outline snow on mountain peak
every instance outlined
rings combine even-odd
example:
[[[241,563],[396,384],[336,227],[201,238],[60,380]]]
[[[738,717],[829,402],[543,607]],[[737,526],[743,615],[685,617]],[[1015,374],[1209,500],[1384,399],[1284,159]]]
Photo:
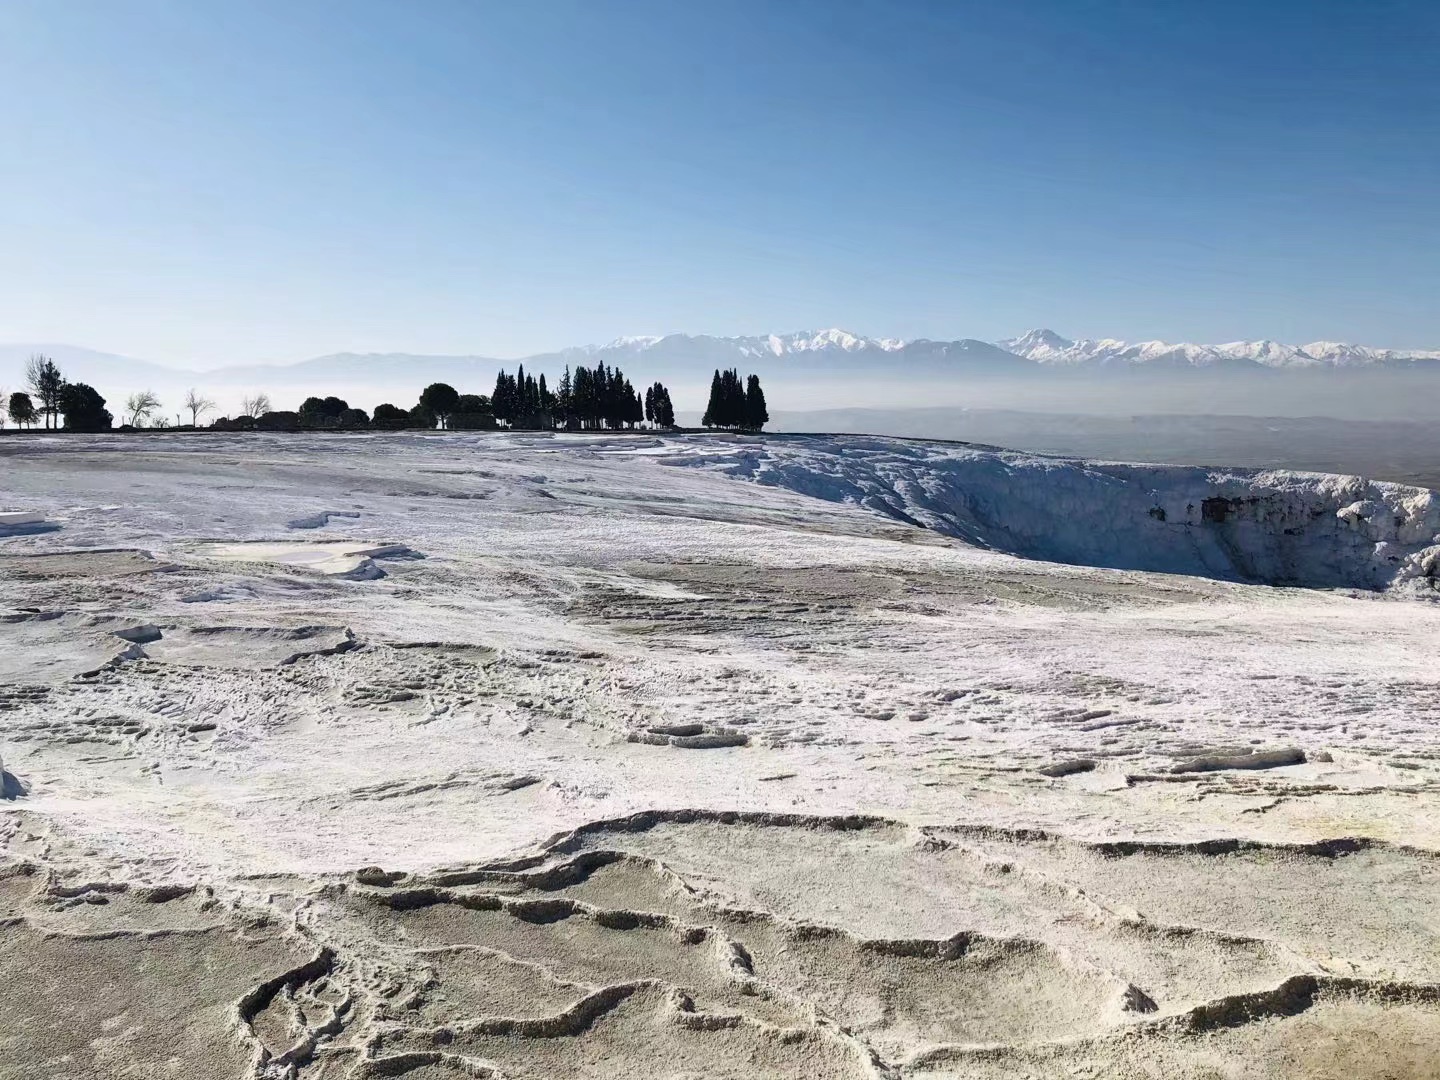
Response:
[[[1001,343],[1011,351],[1021,355],[1027,355],[1036,351],[1060,351],[1071,348],[1075,343],[1046,328],[1037,328],[1029,331],[1017,338]]]
[[[904,342],[898,339],[875,339],[863,337],[838,328],[831,328],[825,330],[800,332],[783,335],[769,335],[767,341],[768,351],[776,356],[793,353],[812,352],[835,348],[849,353],[877,347],[883,351],[894,351],[904,346]]]
[[[1303,345],[1303,352],[1314,359],[1339,367],[1369,364],[1386,359],[1394,355],[1387,350],[1380,350],[1344,342],[1320,341]]]
[[[663,339],[663,337],[654,335],[632,335],[618,337],[601,347],[606,350],[621,349],[627,349],[644,350],[652,347]]]
[[[1269,366],[1313,366],[1317,361],[1302,348],[1267,339],[1256,341],[1238,341],[1226,343],[1216,346],[1217,350],[1226,356],[1236,359],[1247,359]]]
[[[1323,341],[1298,346],[1270,339],[1238,340],[1215,345],[1155,339],[1133,342],[1110,338],[1069,339],[1047,328],[1035,328],[1019,336],[990,343],[967,339],[939,341],[924,339],[871,338],[835,327],[778,334],[726,337],[681,334],[621,336],[603,346],[587,346],[574,352],[586,355],[651,353],[673,361],[704,356],[707,363],[791,358],[821,361],[842,354],[859,360],[902,351],[910,358],[963,357],[970,364],[983,352],[1007,354],[1047,367],[1204,368],[1253,365],[1278,369],[1371,367],[1440,362],[1440,351],[1381,349],[1341,342]],[[984,362],[994,363],[998,356],[988,356]]]
[[[1268,339],[1229,342],[1216,345],[1156,340],[1129,342],[1111,338],[1068,340],[1048,330],[1037,329],[1016,338],[998,341],[998,347],[1045,365],[1206,367],[1247,362],[1271,368],[1344,367],[1440,359],[1440,351],[1388,350],[1337,342],[1317,342],[1300,347]]]

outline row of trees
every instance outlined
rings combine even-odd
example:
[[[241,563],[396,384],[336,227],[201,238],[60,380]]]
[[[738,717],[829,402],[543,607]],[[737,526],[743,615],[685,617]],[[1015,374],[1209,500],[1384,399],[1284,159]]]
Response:
[[[424,389],[416,405],[407,410],[386,402],[376,407],[373,416],[335,396],[306,398],[296,412],[274,410],[266,393],[244,398],[239,417],[220,417],[212,426],[218,430],[379,429],[487,429],[503,423],[516,430],[617,430],[647,423],[664,429],[675,427],[675,411],[668,388],[658,381],[638,394],[622,371],[601,363],[592,368],[567,366],[553,393],[544,375],[527,374],[522,365],[514,375],[499,371],[492,396],[460,393],[447,383],[434,383]],[[81,431],[109,430],[114,420],[103,397],[87,384],[67,382],[52,359],[35,355],[27,368],[28,391],[0,398],[14,422],[27,427],[42,421],[47,429],[60,426]],[[737,370],[715,371],[704,426],[758,431],[769,419],[758,377],[752,374],[742,387]],[[170,427],[157,395],[148,389],[130,395],[125,402],[124,424],[130,427]],[[217,405],[192,388],[182,401],[194,427]]]
[[[15,424],[26,427],[42,421],[46,429],[59,428],[62,424],[68,429],[81,431],[96,431],[108,429],[113,421],[112,414],[105,409],[105,399],[92,387],[83,383],[68,383],[53,360],[41,354],[30,357],[26,371],[26,380],[29,390],[12,393],[0,404]]]
[[[557,396],[551,393],[543,373],[537,378],[527,374],[522,364],[515,375],[508,375],[502,368],[498,373],[494,389],[490,398],[491,410],[496,420],[503,420],[513,428],[531,430],[545,429],[552,426],[557,403]]]
[[[0,393],[0,421],[7,414],[12,422],[21,427],[31,427],[40,422],[48,430],[62,426],[75,431],[106,431],[113,425],[114,417],[106,407],[106,399],[88,384],[68,381],[52,358],[37,354],[31,357],[26,368],[27,391],[17,391],[6,397]],[[124,421],[130,426],[169,427],[168,419],[160,413],[161,403],[153,392],[147,390],[130,395],[125,404]],[[191,426],[198,426],[200,417],[216,408],[215,403],[192,388],[183,399],[184,408],[191,413]],[[254,401],[269,410],[269,398],[260,394]]]
[[[170,426],[168,418],[160,412],[162,404],[154,391],[145,390],[129,395],[125,403],[125,422],[127,426],[166,428]],[[183,407],[191,413],[191,426],[198,426],[200,417],[216,409],[215,403],[191,387],[183,397]],[[261,396],[268,410],[268,397]],[[180,415],[176,414],[176,423],[180,423]]]
[[[645,420],[644,403],[622,371],[600,363],[593,368],[578,366],[572,376],[569,366],[562,375],[557,402],[559,425],[569,430],[619,429],[627,426],[632,427]]]
[[[758,431],[770,420],[764,394],[757,376],[751,373],[743,386],[737,369],[718,370],[714,372],[708,405],[702,420],[703,426]]]
[[[668,389],[657,381],[641,396],[621,370],[598,364],[593,368],[567,366],[553,392],[544,373],[537,377],[521,367],[513,374],[500,370],[491,396],[461,394],[448,384],[434,383],[423,391],[416,407],[407,411],[385,403],[377,407],[371,426],[470,429],[495,428],[502,422],[513,430],[616,430],[649,423],[659,427],[675,427],[675,412]]]
[[[668,389],[658,381],[646,390],[644,400],[644,419],[660,427],[671,428],[675,427],[675,413]]]
[[[337,397],[308,397],[295,413],[250,411],[235,419],[217,422],[217,426],[260,429],[313,428],[449,429],[462,430],[494,429],[503,423],[513,430],[614,430],[649,423],[659,427],[675,427],[675,412],[668,389],[657,381],[641,396],[621,371],[600,364],[593,368],[565,369],[557,388],[552,392],[545,375],[528,374],[522,366],[513,374],[500,370],[491,396],[461,393],[448,383],[433,383],[423,390],[416,405],[406,410],[389,402],[378,405],[371,417]]]

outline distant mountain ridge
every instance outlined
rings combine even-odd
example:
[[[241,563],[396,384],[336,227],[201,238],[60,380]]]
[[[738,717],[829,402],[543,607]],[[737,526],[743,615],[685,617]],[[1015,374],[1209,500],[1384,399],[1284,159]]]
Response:
[[[1069,340],[1048,329],[1035,329],[1015,339],[1005,339],[995,343],[1001,348],[1041,364],[1081,366],[1129,366],[1156,365],[1178,367],[1244,366],[1249,365],[1274,368],[1358,367],[1377,365],[1407,364],[1440,360],[1440,350],[1390,350],[1337,342],[1320,341],[1298,346],[1268,340],[1238,341],[1221,344],[1170,343],[1157,340],[1129,343],[1115,339]]]
[[[1173,343],[1156,340],[1133,343],[1111,338],[1071,340],[1049,329],[1036,329],[1014,338],[996,341],[871,338],[835,328],[778,335],[723,337],[678,334],[621,338],[602,346],[589,346],[531,359],[645,356],[655,359],[713,359],[719,363],[753,360],[870,359],[889,362],[909,359],[946,360],[1018,370],[1015,359],[1046,366],[1127,368],[1203,368],[1216,367],[1305,368],[1391,366],[1440,361],[1440,350],[1398,350],[1324,341],[1295,346],[1270,340],[1237,341],[1220,344]]]
[[[291,364],[236,365],[201,371],[172,368],[136,359],[63,344],[0,345],[0,385],[19,386],[26,357],[38,351],[54,357],[70,379],[98,383],[192,380],[218,386],[287,385],[343,379],[380,382],[448,381],[473,387],[493,381],[495,370],[520,365],[554,374],[565,365],[604,363],[628,369],[630,374],[703,377],[711,368],[736,366],[774,375],[832,369],[855,373],[917,369],[932,374],[1023,374],[1055,370],[1175,371],[1200,370],[1339,370],[1413,368],[1440,371],[1440,350],[1398,350],[1327,341],[1296,345],[1267,340],[1204,344],[1152,340],[1133,343],[1111,338],[1070,339],[1043,327],[1001,341],[870,338],[833,327],[825,330],[733,337],[679,334],[622,337],[602,345],[587,345],[513,359],[473,355],[432,355],[401,353],[335,353]]]

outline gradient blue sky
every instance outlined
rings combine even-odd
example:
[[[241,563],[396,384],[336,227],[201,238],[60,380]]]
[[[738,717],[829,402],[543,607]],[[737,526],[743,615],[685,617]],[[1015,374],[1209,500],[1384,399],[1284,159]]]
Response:
[[[913,2],[380,2],[145,0],[4,0],[0,5],[0,231],[0,341],[63,341],[178,364],[293,360],[341,349],[517,355],[634,332],[754,333],[836,325],[877,336],[996,337],[1044,324],[1073,335],[1200,340],[1340,338],[1393,347],[1440,347],[1440,5],[1433,3]]]

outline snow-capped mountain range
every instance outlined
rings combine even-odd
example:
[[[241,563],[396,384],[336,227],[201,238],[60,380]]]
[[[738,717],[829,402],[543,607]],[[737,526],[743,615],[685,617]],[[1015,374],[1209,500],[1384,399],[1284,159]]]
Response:
[[[740,354],[754,356],[783,356],[788,354],[821,352],[834,349],[844,352],[855,352],[873,349],[896,352],[908,343],[900,339],[879,339],[864,337],[836,328],[826,330],[798,332],[780,335],[772,334],[760,337],[711,338],[677,334],[665,336],[629,336],[618,338],[606,345],[585,347],[590,352],[625,350],[645,351],[668,341],[691,342],[701,340],[734,343]]]
[[[871,338],[834,328],[820,331],[723,338],[679,334],[620,338],[607,344],[566,351],[590,356],[727,353],[738,359],[782,359],[787,357],[883,355],[945,355],[955,358],[1005,360],[1008,356],[1044,365],[1112,367],[1162,366],[1166,367],[1259,366],[1273,368],[1363,367],[1440,360],[1440,350],[1394,350],[1324,340],[1298,346],[1269,340],[1239,341],[1220,344],[1174,343],[1156,340],[1133,343],[1111,338],[1070,340],[1049,329],[1034,329],[1018,337],[996,341]]]
[[[1237,341],[1217,345],[1167,342],[1155,340],[1133,343],[1108,338],[1071,340],[1045,329],[1037,329],[1015,338],[995,342],[1000,348],[1043,364],[1112,366],[1156,364],[1201,367],[1252,363],[1271,368],[1310,367],[1349,367],[1440,360],[1440,350],[1412,351],[1381,349],[1347,343],[1320,341],[1302,345],[1285,344],[1271,340]]]

